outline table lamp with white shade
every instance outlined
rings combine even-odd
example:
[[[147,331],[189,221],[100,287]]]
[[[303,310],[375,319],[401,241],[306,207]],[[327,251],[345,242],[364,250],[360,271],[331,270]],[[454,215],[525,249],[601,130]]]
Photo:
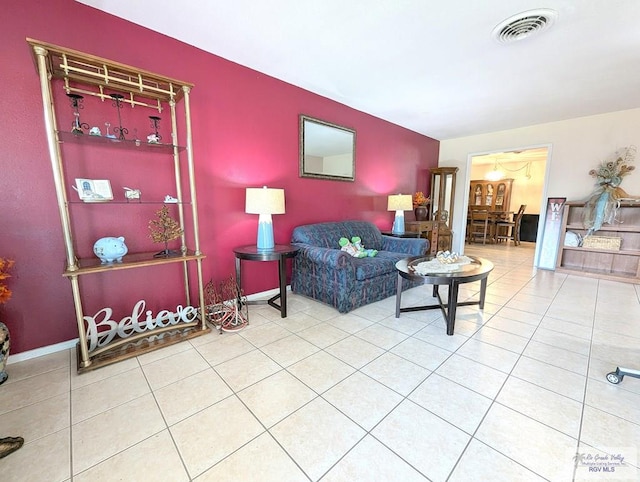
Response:
[[[392,234],[404,234],[405,232],[404,212],[413,209],[413,200],[412,195],[407,195],[397,194],[397,195],[388,195],[388,211],[395,211],[395,217],[392,229]]]
[[[272,188],[265,186],[262,188],[246,188],[246,203],[245,212],[251,214],[259,214],[257,240],[257,248],[260,250],[270,250],[275,247],[273,231],[272,214],[285,214],[285,206],[284,189]]]

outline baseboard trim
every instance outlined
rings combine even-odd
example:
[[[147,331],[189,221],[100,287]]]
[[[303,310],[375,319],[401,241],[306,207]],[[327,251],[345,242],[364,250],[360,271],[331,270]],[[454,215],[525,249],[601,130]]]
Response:
[[[7,365],[47,355],[75,347],[78,341],[78,338],[34,349],[9,356],[7,360]],[[265,297],[272,297],[279,293],[279,288],[269,290],[252,294],[247,296],[247,300],[256,300]],[[290,291],[290,286],[287,286],[287,290]]]
[[[14,355],[10,355],[7,361],[7,365],[47,355],[75,347],[78,341],[78,338],[66,341],[19,353]]]
[[[253,301],[261,299],[265,297],[272,297],[280,293],[279,288],[276,288],[269,290],[258,293],[250,294],[252,295],[247,295],[247,300],[249,301]],[[290,286],[287,286],[287,291],[290,292]]]

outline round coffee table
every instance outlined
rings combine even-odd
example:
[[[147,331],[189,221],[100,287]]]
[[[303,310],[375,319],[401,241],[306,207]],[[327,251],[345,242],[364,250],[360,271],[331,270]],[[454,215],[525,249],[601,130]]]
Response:
[[[397,261],[396,266],[398,273],[396,300],[396,318],[399,318],[401,312],[408,312],[435,309],[441,309],[446,322],[446,335],[454,335],[456,310],[458,306],[479,305],[480,310],[484,308],[488,276],[494,267],[493,263],[483,258],[469,256],[471,263],[460,266],[456,271],[446,272],[440,272],[435,268],[422,275],[415,270],[419,264],[433,260],[432,256],[416,256]],[[412,281],[422,280],[423,284],[433,284],[433,296],[437,298],[439,303],[435,305],[430,305],[401,308],[402,278]],[[469,283],[481,280],[479,300],[474,301],[457,302],[459,284]],[[440,297],[439,290],[440,284],[449,286],[447,304],[445,305]]]

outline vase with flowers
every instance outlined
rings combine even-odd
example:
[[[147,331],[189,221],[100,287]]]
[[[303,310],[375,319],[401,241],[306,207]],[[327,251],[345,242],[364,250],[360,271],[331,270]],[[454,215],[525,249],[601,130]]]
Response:
[[[0,384],[4,383],[8,377],[5,369],[9,354],[10,346],[10,342],[9,331],[5,324],[0,321]],[[4,258],[0,258],[0,305],[6,303],[11,297],[12,293],[6,284],[5,280],[10,277],[9,272],[14,265],[14,261]]]
[[[424,221],[428,220],[430,199],[429,197],[425,196],[423,192],[416,192],[413,197],[413,204],[416,221]]]
[[[583,223],[588,230],[585,236],[589,236],[600,229],[603,223],[611,224],[615,222],[618,208],[621,200],[630,197],[620,186],[624,177],[631,173],[635,168],[631,163],[635,160],[636,146],[629,146],[617,152],[611,160],[602,161],[599,167],[589,171],[589,175],[597,179],[596,187],[585,203]]]

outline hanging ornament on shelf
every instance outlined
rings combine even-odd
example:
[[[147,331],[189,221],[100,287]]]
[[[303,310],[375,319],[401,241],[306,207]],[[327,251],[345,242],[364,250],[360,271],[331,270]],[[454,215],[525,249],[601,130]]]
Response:
[[[82,95],[71,93],[65,94],[69,97],[71,105],[74,110],[74,120],[72,124],[71,132],[77,135],[84,134],[84,129],[89,129],[89,125],[80,121],[80,117],[79,110],[84,108],[83,101],[84,97]]]
[[[117,108],[118,116],[119,126],[114,128],[114,132],[118,135],[118,139],[125,140],[125,134],[129,133],[128,129],[122,126],[121,113],[121,106],[124,95],[120,94],[115,94],[110,94],[110,96],[113,100],[113,105]]]

